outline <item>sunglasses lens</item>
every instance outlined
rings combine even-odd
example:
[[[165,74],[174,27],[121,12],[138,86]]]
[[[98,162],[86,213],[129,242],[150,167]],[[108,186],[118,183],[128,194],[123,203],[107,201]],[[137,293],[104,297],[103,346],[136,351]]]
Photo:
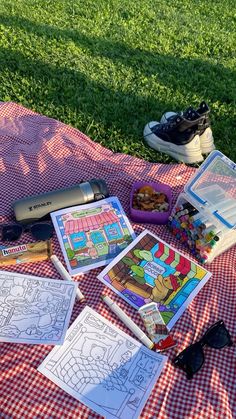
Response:
[[[36,223],[38,224],[34,224],[31,228],[31,233],[36,240],[46,240],[52,237],[53,233],[53,227],[51,224],[47,223]]]
[[[187,373],[187,377],[190,378],[201,368],[204,362],[204,355],[203,350],[200,344],[198,343],[194,343],[196,344],[191,345],[179,354],[174,360],[174,364],[182,369]]]
[[[2,240],[5,241],[15,241],[19,239],[22,233],[23,229],[23,227],[19,225],[15,224],[12,225],[6,225],[2,227]]]
[[[229,333],[226,328],[222,320],[221,322],[216,323],[216,325],[211,328],[207,334],[206,332],[205,340],[206,338],[206,343],[211,347],[218,349],[222,348],[227,345],[231,345],[232,343]]]

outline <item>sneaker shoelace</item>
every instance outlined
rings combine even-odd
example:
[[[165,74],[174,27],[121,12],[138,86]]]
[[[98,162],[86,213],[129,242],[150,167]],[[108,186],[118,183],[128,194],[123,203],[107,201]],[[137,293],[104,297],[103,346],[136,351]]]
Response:
[[[183,117],[188,120],[193,121],[197,120],[198,119],[202,117],[191,107],[190,107],[183,113]]]
[[[183,118],[189,121],[196,121],[198,128],[196,132],[197,134],[197,131],[201,131],[205,129],[210,126],[210,123],[208,115],[202,115],[195,111],[193,107],[191,105],[185,112],[177,113],[177,114],[170,117],[168,122],[160,124],[155,125],[152,129],[152,131],[154,134],[158,132],[168,132],[172,130],[181,122]],[[200,105],[202,109],[205,108],[207,113],[208,113],[209,108],[203,101]],[[187,131],[191,130],[191,128],[188,128]]]
[[[210,122],[208,114],[209,113],[209,109],[205,103],[204,102],[204,107],[201,103],[202,107],[202,109],[205,108],[206,110],[207,111],[202,114],[197,111],[196,111],[191,107],[188,108],[183,114],[184,117],[188,120],[195,121],[193,120],[198,120],[198,129],[201,131],[203,131],[210,126]]]
[[[182,119],[181,118],[179,115],[177,115],[172,118],[167,123],[159,124],[155,125],[152,130],[155,134],[156,131],[160,132],[166,132],[170,131],[180,123]]]

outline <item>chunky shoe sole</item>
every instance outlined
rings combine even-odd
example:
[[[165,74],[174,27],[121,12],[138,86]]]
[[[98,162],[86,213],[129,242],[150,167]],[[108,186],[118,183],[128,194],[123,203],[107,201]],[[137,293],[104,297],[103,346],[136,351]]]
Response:
[[[214,140],[211,128],[209,127],[205,129],[205,131],[199,136],[200,138],[200,146],[202,154],[208,154],[215,150]],[[160,123],[167,123],[170,117],[174,116],[177,114],[174,112],[167,112],[165,113],[164,113],[161,119]]]
[[[171,156],[177,160],[184,163],[189,164],[198,163],[204,160],[201,152],[200,145],[200,140],[199,135],[195,135],[193,139],[188,144],[182,145],[177,145],[171,142],[164,141],[152,132],[151,128],[160,123],[152,120],[145,126],[143,134],[144,135],[144,139],[149,146],[157,151],[165,153]]]
[[[209,127],[205,129],[205,130],[200,136],[200,145],[202,153],[203,154],[208,154],[215,150],[214,139],[212,133],[212,131],[210,127]]]

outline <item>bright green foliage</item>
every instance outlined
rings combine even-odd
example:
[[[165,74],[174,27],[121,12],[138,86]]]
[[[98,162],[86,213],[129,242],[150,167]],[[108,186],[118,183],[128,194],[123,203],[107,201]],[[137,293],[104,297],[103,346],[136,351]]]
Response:
[[[158,120],[164,111],[185,109],[189,105],[197,106],[204,98],[212,109],[213,131],[217,148],[236,161],[235,104],[236,97],[235,52],[235,29],[236,25],[235,0],[225,0],[221,2],[213,0],[178,0],[172,1],[154,0],[0,0],[0,100],[17,102],[36,111],[57,119],[78,128],[96,141],[116,152],[128,153],[150,161],[173,162],[171,158],[163,154],[159,154],[145,145],[142,138],[143,127],[149,120]]]

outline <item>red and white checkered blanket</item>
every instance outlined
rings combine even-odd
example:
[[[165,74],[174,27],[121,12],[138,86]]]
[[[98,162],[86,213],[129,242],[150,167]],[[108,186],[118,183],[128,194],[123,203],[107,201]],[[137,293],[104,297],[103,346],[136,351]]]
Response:
[[[0,222],[13,221],[12,202],[16,199],[74,185],[83,180],[89,180],[93,178],[104,178],[109,187],[111,195],[118,196],[128,216],[129,214],[129,197],[133,182],[138,180],[163,182],[171,185],[175,199],[182,190],[185,184],[194,173],[194,169],[178,164],[171,165],[153,164],[131,156],[114,153],[94,142],[79,131],[58,121],[42,116],[14,103],[0,103],[0,170],[1,178],[0,199],[1,205]],[[202,335],[209,326],[219,319],[223,319],[234,341],[236,340],[236,306],[235,302],[236,264],[235,246],[217,258],[207,268],[214,274],[175,325],[172,331],[179,345],[168,352],[169,360],[149,398],[142,413],[141,418],[182,418],[236,418],[236,360],[234,347],[226,347],[220,350],[204,348],[205,358],[204,366],[192,380],[188,381],[182,371],[173,367],[171,361],[176,354]],[[89,418],[99,416],[70,396],[38,372],[37,368],[53,346],[0,343],[0,418]],[[87,304],[128,333],[132,333],[102,304],[100,296],[104,287],[96,277],[101,269],[96,269],[79,278],[81,291],[87,296]],[[60,278],[50,262],[38,263],[7,267],[6,270],[42,276]],[[181,246],[163,226],[133,224],[136,233],[140,233],[146,227],[188,256],[188,251]],[[108,289],[105,291],[141,326],[140,320],[137,313]],[[74,307],[71,322],[77,317],[83,307],[77,303]],[[54,252],[63,260],[58,241],[54,238]]]

